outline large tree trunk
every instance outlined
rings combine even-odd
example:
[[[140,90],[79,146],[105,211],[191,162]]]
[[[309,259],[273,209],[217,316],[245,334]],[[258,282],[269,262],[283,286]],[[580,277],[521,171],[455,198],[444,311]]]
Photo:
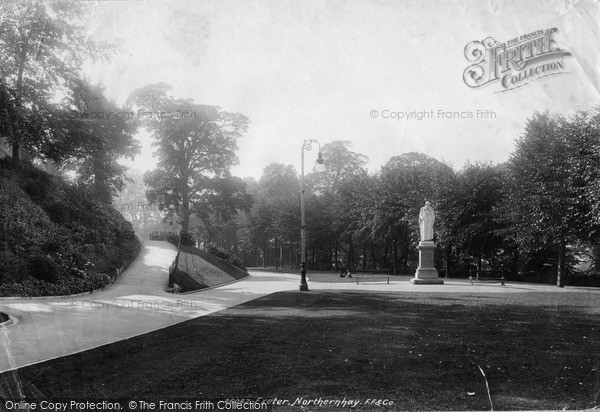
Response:
[[[334,270],[337,271],[338,271],[338,246],[336,245],[334,249]]]
[[[373,269],[377,269],[376,255],[375,248],[375,242],[373,241],[369,244],[371,244],[371,249],[372,267]]]
[[[12,160],[15,164],[19,162],[19,149],[20,147],[19,142],[15,139],[13,139],[11,143],[12,151]]]
[[[599,271],[600,271],[600,245],[593,245],[591,248],[592,261],[594,270]]]
[[[237,236],[237,235],[234,231],[233,238],[233,253],[235,254],[239,254],[239,247],[238,243],[239,243]]]
[[[293,242],[291,238],[290,237],[289,248],[289,253],[290,269],[293,269],[294,266],[292,265],[294,264],[293,259]]]
[[[388,261],[388,255],[389,243],[389,239],[387,239],[385,244],[383,257],[382,258],[382,268],[384,267],[389,270]]]
[[[27,58],[28,46],[28,39],[26,39],[21,45],[19,68],[17,76],[16,90],[17,96],[17,107],[19,107],[21,103],[22,90],[23,84],[23,79],[25,64]],[[12,148],[12,159],[15,164],[19,163],[20,157],[20,144],[18,140],[19,136],[12,136],[12,140],[11,144]]]
[[[511,266],[511,270],[513,277],[513,279],[518,279],[519,265],[519,252],[518,248],[515,248],[513,255]]]
[[[395,275],[399,274],[398,273],[397,260],[398,250],[397,245],[397,241],[395,238],[393,241],[393,270],[392,274]]]
[[[565,268],[566,250],[566,243],[564,240],[560,240],[558,255],[557,276],[557,287],[564,287],[566,278]]]
[[[446,247],[446,260],[445,277],[448,278],[449,276],[449,269],[451,261],[451,246],[449,243]]]
[[[394,231],[393,246],[393,275],[397,275],[398,273],[397,267],[398,253],[398,243],[397,238],[398,236],[397,231]]]
[[[107,179],[106,173],[103,166],[104,166],[101,156],[95,154],[95,158],[93,161],[94,185],[94,190],[96,198],[100,201],[106,204],[110,204],[112,201],[112,197],[106,183]]]
[[[352,235],[350,235],[349,238],[349,248],[347,266],[347,270],[353,271],[354,269],[353,264],[354,266],[354,249]]]
[[[188,193],[184,191],[182,194],[182,232],[187,234],[189,232],[190,212],[189,197]]]

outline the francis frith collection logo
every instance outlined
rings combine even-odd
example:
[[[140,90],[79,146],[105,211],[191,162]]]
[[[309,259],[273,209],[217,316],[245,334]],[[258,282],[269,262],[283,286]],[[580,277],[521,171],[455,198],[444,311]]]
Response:
[[[467,60],[473,63],[464,70],[463,77],[464,81],[469,87],[476,88],[496,82],[500,84],[500,92],[516,89],[538,79],[549,76],[566,73],[564,58],[572,54],[568,51],[557,47],[553,36],[559,29],[551,28],[523,35],[502,43],[498,42],[493,37],[488,37],[482,41],[472,41],[465,47],[464,54]]]

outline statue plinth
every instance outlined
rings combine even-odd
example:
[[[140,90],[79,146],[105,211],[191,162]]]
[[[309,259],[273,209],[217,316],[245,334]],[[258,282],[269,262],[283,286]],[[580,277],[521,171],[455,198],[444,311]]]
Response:
[[[416,271],[414,278],[409,281],[414,284],[444,284],[444,281],[438,277],[437,269],[435,268],[434,257],[436,247],[433,241],[421,241],[418,246],[419,254],[419,265]]]

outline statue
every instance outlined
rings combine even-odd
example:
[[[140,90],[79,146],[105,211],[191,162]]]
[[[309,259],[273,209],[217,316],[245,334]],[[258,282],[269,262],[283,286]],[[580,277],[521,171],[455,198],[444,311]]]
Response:
[[[429,241],[433,240],[433,227],[435,219],[435,214],[431,205],[429,201],[426,201],[425,206],[420,209],[419,217],[420,237],[421,241]]]
[[[435,214],[429,201],[425,201],[425,206],[420,209],[419,218],[420,237],[421,241],[417,247],[419,252],[419,265],[416,270],[414,278],[409,281],[416,285],[439,285],[444,284],[443,279],[440,279],[435,265],[435,254],[436,246],[433,241],[433,227],[435,219]]]

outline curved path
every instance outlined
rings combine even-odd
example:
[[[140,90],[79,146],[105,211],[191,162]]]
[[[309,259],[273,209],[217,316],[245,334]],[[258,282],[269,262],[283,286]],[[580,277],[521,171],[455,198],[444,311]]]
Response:
[[[0,373],[9,370],[86,350],[166,327],[174,324],[221,310],[279,291],[298,290],[299,278],[298,274],[250,271],[251,276],[240,281],[216,288],[176,295],[165,292],[168,281],[168,268],[175,256],[175,248],[167,242],[148,241],[144,243],[139,256],[113,285],[94,293],[71,297],[31,298],[0,298],[0,311],[7,313],[17,321],[13,325],[0,328]],[[445,285],[414,285],[409,282],[410,277],[393,277],[389,284],[382,282],[356,284],[355,279],[340,279],[336,273],[309,273],[309,290],[353,290],[417,292],[525,293],[542,291],[564,293],[583,290],[594,293],[600,293],[598,288],[559,288],[546,285],[508,284],[504,288],[498,284],[478,284],[473,286],[463,280],[448,280]]]
[[[272,275],[259,273],[244,280],[217,288],[192,293],[176,295],[164,292],[168,285],[168,268],[176,254],[175,248],[167,242],[149,241],[144,243],[139,256],[113,285],[94,293],[71,297],[41,298],[0,298],[0,311],[8,314],[17,321],[8,327],[0,327],[0,372],[93,348],[169,326],[187,320],[243,303],[274,292],[297,288],[297,275]]]

